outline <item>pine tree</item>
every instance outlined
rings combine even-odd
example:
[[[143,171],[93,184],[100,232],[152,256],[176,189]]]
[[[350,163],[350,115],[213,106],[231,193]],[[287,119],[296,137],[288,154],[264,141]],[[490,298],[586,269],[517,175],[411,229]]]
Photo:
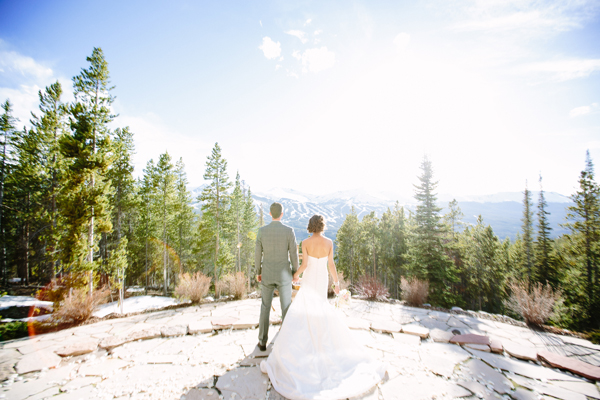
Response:
[[[176,178],[173,165],[171,161],[171,156],[166,152],[160,156],[155,170],[156,174],[156,184],[155,209],[161,223],[161,239],[163,250],[163,276],[164,296],[168,294],[169,279],[168,270],[168,251],[170,240],[172,236],[176,196]]]
[[[538,217],[537,230],[537,239],[535,243],[535,260],[536,280],[544,284],[549,283],[555,288],[558,283],[555,271],[553,269],[553,263],[551,258],[552,242],[550,238],[550,233],[552,229],[549,224],[548,219],[549,212],[546,211],[547,203],[544,196],[544,192],[542,186],[542,178],[540,174],[539,180],[540,188],[537,217]]]
[[[235,246],[236,260],[236,272],[241,272],[241,266],[242,228],[242,223],[244,207],[244,201],[242,187],[239,172],[238,170],[236,177],[234,188],[231,197],[230,213],[235,227],[235,237],[233,241]]]
[[[522,238],[524,254],[525,269],[528,279],[532,278],[533,260],[533,212],[531,208],[531,194],[526,185],[523,202],[523,216],[521,220],[523,222],[522,227]]]
[[[146,167],[143,172],[143,177],[138,184],[139,188],[138,194],[139,214],[139,223],[136,227],[136,236],[141,244],[140,248],[145,279],[145,285],[147,289],[150,284],[150,275],[153,256],[153,250],[152,239],[158,237],[158,227],[159,223],[157,215],[154,211],[156,202],[158,182],[156,167],[152,159],[147,162]]]
[[[4,211],[5,183],[12,160],[11,154],[14,152],[14,143],[16,140],[16,127],[17,119],[12,114],[12,105],[8,99],[2,105],[3,114],[0,117],[0,129],[2,136],[2,147],[0,157],[0,217],[0,259],[3,285],[8,285],[8,276],[6,250],[6,220]]]
[[[359,230],[361,239],[361,249],[360,253],[362,262],[365,267],[367,275],[369,270],[372,277],[377,278],[377,264],[379,256],[380,244],[379,220],[373,210],[372,212],[364,216],[359,226]],[[366,268],[366,266],[370,264],[370,268]]]
[[[432,302],[444,306],[451,306],[454,300],[450,290],[451,284],[455,279],[452,264],[446,255],[443,239],[446,235],[445,228],[441,220],[439,213],[442,209],[436,205],[437,197],[435,190],[437,183],[433,181],[433,169],[429,159],[425,156],[421,166],[422,174],[419,178],[420,184],[415,186],[415,199],[419,202],[416,208],[415,219],[414,236],[412,241],[411,262],[414,275],[421,279],[428,279],[430,286],[430,298]]]
[[[114,87],[109,86],[110,80],[108,65],[100,48],[94,48],[91,56],[86,59],[90,64],[89,69],[82,69],[80,75],[73,77],[74,93],[76,102],[70,109],[70,122],[72,134],[61,137],[61,149],[64,156],[69,161],[68,167],[67,182],[64,188],[63,205],[63,212],[67,220],[67,235],[64,241],[63,249],[68,249],[64,257],[66,263],[89,272],[90,295],[93,288],[93,272],[98,266],[93,256],[97,246],[96,232],[107,233],[112,230],[110,215],[110,205],[108,197],[111,191],[110,181],[104,179],[111,162],[111,150],[108,124],[114,119],[109,106],[115,101],[110,92]],[[84,243],[82,230],[87,224],[87,239]]]
[[[179,258],[179,273],[182,274],[191,257],[191,244],[193,236],[192,230],[195,226],[196,218],[191,205],[192,198],[190,193],[187,188],[188,182],[185,170],[185,165],[181,157],[177,162],[175,167],[176,185],[175,220],[175,226],[177,234],[175,240],[177,245]]]
[[[358,254],[358,250],[360,242],[359,222],[355,207],[353,205],[350,212],[346,216],[336,235],[336,266],[345,276],[350,278],[351,284],[354,284],[361,273]]]
[[[227,259],[226,254],[220,254],[221,241],[223,240],[223,214],[228,209],[230,197],[227,191],[231,188],[232,184],[228,181],[227,166],[227,161],[221,155],[221,149],[216,142],[211,154],[207,157],[206,168],[204,175],[204,179],[209,182],[198,199],[202,202],[202,227],[209,236],[204,236],[205,240],[212,236],[214,245],[214,253],[213,262],[214,268],[215,288],[218,288],[219,274],[219,269],[224,267]]]
[[[579,190],[570,197],[575,205],[568,207],[567,218],[570,222],[564,225],[572,232],[568,235],[571,245],[571,250],[582,265],[582,274],[585,278],[585,282],[580,283],[585,287],[586,299],[587,319],[586,323],[588,328],[600,328],[600,289],[598,289],[600,256],[600,187],[594,179],[594,167],[588,151],[586,155],[586,168],[580,173],[579,184]]]
[[[248,291],[250,288],[251,276],[254,276],[251,270],[254,259],[254,249],[258,228],[258,222],[254,202],[252,196],[250,187],[246,190],[244,185],[242,182],[244,201],[242,223],[242,243],[241,249],[242,265],[246,265],[246,272],[248,280]]]
[[[59,245],[60,235],[58,206],[57,201],[59,190],[62,184],[64,172],[64,161],[60,149],[60,140],[64,133],[67,108],[61,99],[62,95],[62,86],[58,81],[45,88],[45,92],[39,91],[40,104],[39,108],[41,113],[39,117],[33,113],[31,123],[38,136],[39,144],[38,156],[41,163],[42,173],[46,185],[44,189],[43,197],[41,204],[45,211],[41,217],[48,226],[40,235],[45,244],[44,255],[45,260],[48,264],[46,268],[45,276],[47,281],[58,273],[59,253]]]

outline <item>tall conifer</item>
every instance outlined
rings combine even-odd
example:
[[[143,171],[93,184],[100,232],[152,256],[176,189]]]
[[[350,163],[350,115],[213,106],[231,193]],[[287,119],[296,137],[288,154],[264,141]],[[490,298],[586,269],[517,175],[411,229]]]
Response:
[[[533,246],[533,213],[531,205],[531,194],[526,185],[524,193],[523,204],[522,231],[522,238],[524,255],[525,269],[528,278],[531,280],[534,261]]]
[[[540,174],[539,180],[540,188],[537,217],[538,217],[537,226],[537,236],[535,244],[535,260],[536,280],[544,284],[549,283],[556,288],[557,282],[557,278],[552,263],[551,257],[552,241],[550,238],[550,233],[552,229],[548,221],[548,216],[550,213],[546,210],[547,204],[542,186],[542,178]]]

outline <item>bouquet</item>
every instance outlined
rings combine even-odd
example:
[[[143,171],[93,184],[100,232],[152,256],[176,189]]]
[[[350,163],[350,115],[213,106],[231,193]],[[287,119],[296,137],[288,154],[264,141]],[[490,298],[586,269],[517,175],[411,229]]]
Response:
[[[346,289],[343,289],[336,295],[334,300],[334,304],[336,308],[344,307],[348,306],[351,297],[351,293]]]

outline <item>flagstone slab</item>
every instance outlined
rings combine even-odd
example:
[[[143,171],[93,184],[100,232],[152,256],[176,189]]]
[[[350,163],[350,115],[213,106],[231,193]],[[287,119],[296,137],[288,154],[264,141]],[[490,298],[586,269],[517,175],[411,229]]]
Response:
[[[187,363],[189,357],[185,355],[181,354],[156,354],[151,353],[142,355],[135,359],[136,362],[148,364],[173,364],[182,365]]]
[[[449,318],[447,322],[446,321],[447,326],[454,328],[470,328],[470,326],[465,323],[457,318],[458,317],[452,316],[454,317]]]
[[[236,397],[232,393],[236,394],[238,399],[252,399],[261,400],[265,398],[268,386],[268,376],[262,373],[259,367],[249,367],[245,368],[237,368],[228,372],[224,375],[218,378],[216,386],[223,394],[223,399],[232,399]],[[231,392],[226,394],[225,392]]]
[[[436,311],[432,311],[428,313],[428,315],[430,318],[434,318],[443,322],[445,322],[453,315],[443,312]]]
[[[94,351],[98,348],[98,340],[84,340],[86,341],[81,341],[67,344],[59,349],[55,350],[55,353],[62,357],[66,357],[77,356],[90,353]]]
[[[462,345],[469,344],[474,344],[489,345],[490,341],[489,337],[480,335],[472,334],[460,334],[462,335],[457,335],[450,339],[450,343],[458,344]]]
[[[483,352],[471,349],[467,349],[470,353],[483,360],[490,365],[496,368],[516,374],[540,380],[580,381],[581,379],[564,373],[558,372],[552,369],[543,367],[542,366],[519,360],[513,359],[496,354]]]
[[[112,350],[111,354],[113,358],[128,359],[134,359],[141,354],[151,351],[169,339],[161,338],[156,338],[142,341],[131,342],[119,347]]]
[[[214,389],[201,388],[199,389],[192,389],[183,396],[182,395],[181,400],[219,400],[219,393]]]
[[[450,339],[455,336],[455,335],[450,332],[449,332],[439,329],[436,328],[429,331],[430,336],[434,342],[449,343]]]
[[[407,325],[403,325],[402,328],[402,333],[410,334],[419,336],[424,339],[428,337],[429,335],[429,329],[420,326],[415,324],[411,324]]]
[[[586,382],[582,380],[578,382],[566,381],[550,381],[554,385],[559,386],[570,391],[579,393],[592,398],[596,399],[600,399],[600,392],[598,386],[591,383]]]
[[[490,341],[490,345],[489,345],[491,352],[499,354],[503,354],[504,350],[503,343],[501,340],[497,339],[491,339]]]
[[[11,348],[7,349],[4,349],[0,350],[0,363],[5,364],[11,364],[13,365],[23,356],[20,352],[15,349],[9,349]]]
[[[143,340],[148,340],[160,337],[162,336],[161,329],[159,326],[154,326],[149,328],[132,331],[129,335],[129,337],[132,341]]]
[[[62,393],[58,395],[51,398],[53,400],[77,400],[97,398],[100,393],[93,385],[89,385],[73,391]]]
[[[570,371],[576,374],[596,381],[600,381],[600,368],[576,359],[566,357],[544,350],[538,352],[539,358],[547,362],[554,367]]]
[[[80,377],[76,378],[61,386],[61,391],[72,391],[80,388],[98,383],[103,379],[98,376],[89,376],[87,377]]]
[[[538,395],[534,392],[523,388],[522,387],[518,387],[515,391],[510,394],[511,397],[516,400],[537,400],[539,399]]]
[[[503,346],[505,351],[510,355],[516,358],[523,360],[529,361],[529,360],[533,361],[537,361],[537,350],[532,347],[525,347],[508,340],[503,342]]]
[[[571,336],[562,336],[561,338],[564,342],[573,344],[593,349],[597,351],[600,351],[600,345],[594,344],[588,340],[583,339]]]
[[[490,367],[490,366],[478,359],[471,359],[464,364],[463,365],[463,374],[470,376],[472,380],[476,380],[480,383],[488,386],[488,383],[498,394],[504,394],[510,391],[513,386],[509,380],[504,375]]]
[[[59,390],[58,385],[52,387],[48,387],[45,383],[40,383],[35,380],[23,380],[21,381],[16,381],[9,386],[0,388],[0,395],[2,395],[6,398],[12,400],[30,399],[34,396],[39,398],[38,395],[45,394],[49,388],[51,393],[56,394]],[[55,390],[51,390],[54,387]]]
[[[1,382],[7,379],[12,375],[16,373],[16,372],[13,367],[13,363],[4,363],[0,364],[0,382]]]
[[[203,320],[191,321],[188,325],[188,331],[190,334],[205,333],[209,333],[213,331],[213,326],[210,320],[208,319],[201,319]]]
[[[458,381],[458,385],[468,390],[473,393],[477,397],[481,399],[494,399],[493,390],[488,389],[487,387],[476,381]]]
[[[30,372],[39,371],[45,369],[55,368],[59,365],[61,361],[61,357],[51,351],[46,350],[42,350],[35,353],[28,354],[24,356],[17,363],[15,368],[18,374],[24,374]]]
[[[110,359],[107,359],[95,364],[86,364],[82,365],[79,369],[78,374],[82,376],[93,376],[100,377],[107,376],[116,371],[127,367],[133,364],[131,362],[119,359],[114,358]]]
[[[234,322],[235,322],[239,319],[238,318],[223,316],[224,317],[220,317],[212,318],[211,320],[212,326],[213,324],[214,329],[224,329],[231,328]]]
[[[550,383],[545,383],[538,381],[525,378],[517,375],[512,377],[513,381],[519,385],[532,390],[536,392],[554,397],[559,399],[566,400],[587,400],[585,395],[565,389]]]
[[[113,349],[131,341],[131,338],[123,336],[110,336],[100,341],[99,346],[100,348],[105,349],[109,351]]]
[[[491,351],[490,346],[481,344],[472,344],[468,343],[463,346],[465,347],[485,352],[489,352]]]
[[[417,346],[421,344],[421,339],[419,336],[406,334],[403,333],[393,332],[392,337],[397,341],[401,343],[413,346]]]
[[[51,387],[45,390],[32,396],[27,397],[27,400],[45,400],[50,398],[60,393],[60,389],[56,386]]]
[[[456,398],[468,396],[471,392],[450,382],[443,378],[433,375],[428,376],[426,373],[420,373],[414,376],[410,375],[400,375],[393,379],[381,385],[380,388],[383,399],[388,400],[404,400],[409,399],[413,400],[430,399],[444,393],[450,398]]]
[[[389,320],[385,321],[377,321],[371,322],[371,330],[378,332],[389,333],[396,332],[398,333],[402,331],[402,325],[393,321]]]
[[[444,330],[448,329],[448,325],[446,323],[430,317],[420,319],[419,324],[431,330],[431,329],[435,329]]]
[[[235,321],[232,325],[233,329],[239,330],[242,329],[249,329],[257,327],[259,324],[259,320],[258,316],[254,318],[255,317],[246,316],[242,316],[239,320]]]
[[[369,330],[371,327],[371,322],[367,320],[359,318],[351,317],[349,317],[344,320],[350,329],[358,329]]]

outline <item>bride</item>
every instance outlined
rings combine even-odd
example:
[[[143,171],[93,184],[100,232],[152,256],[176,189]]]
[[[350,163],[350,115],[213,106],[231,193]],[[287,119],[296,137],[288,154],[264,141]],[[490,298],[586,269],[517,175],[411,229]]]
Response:
[[[294,275],[293,282],[299,282],[299,275],[303,273],[302,286],[291,305],[275,342],[271,353],[266,361],[262,361],[260,367],[263,372],[268,374],[273,386],[278,393],[289,399],[344,399],[362,394],[370,389],[383,379],[385,372],[384,365],[370,357],[365,348],[355,342],[349,329],[340,315],[327,301],[328,269],[334,279],[334,292],[339,294],[339,282],[333,257],[333,242],[322,235],[325,227],[324,217],[315,214],[309,221],[308,230],[313,235],[302,242],[303,261],[301,266]]]

